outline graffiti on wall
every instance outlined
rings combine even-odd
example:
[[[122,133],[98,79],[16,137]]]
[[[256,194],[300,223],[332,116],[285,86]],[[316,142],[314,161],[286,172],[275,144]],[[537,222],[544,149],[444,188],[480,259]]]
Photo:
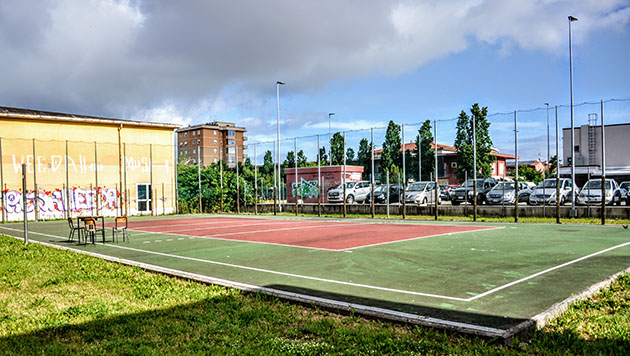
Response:
[[[297,183],[292,183],[292,191],[293,197],[301,197],[310,199],[314,197],[318,197],[319,195],[318,181],[314,180],[308,181],[301,177],[301,182]],[[298,191],[296,193],[296,184]]]
[[[27,192],[26,196],[27,210],[28,213],[34,212],[35,206],[35,201],[37,201],[38,212],[43,214],[48,213],[63,213],[67,211],[78,213],[85,211],[90,211],[97,208],[97,196],[99,200],[98,208],[114,210],[119,207],[118,198],[119,194],[116,188],[99,188],[95,189],[88,189],[74,188],[69,191],[67,202],[65,191],[60,189],[55,189],[51,191],[39,191],[35,200],[35,192]],[[3,192],[4,200],[3,209],[9,214],[23,212],[23,195],[21,191],[7,190]]]
[[[23,155],[19,158],[13,153],[12,160],[14,173],[21,174],[21,166],[25,163],[27,173],[31,174],[35,171],[38,174],[43,174],[48,172],[55,173],[59,171],[64,172],[67,164],[69,171],[76,174],[92,173],[96,170],[101,173],[105,168],[103,163],[94,164],[89,162],[85,155],[78,155],[78,159],[71,156],[59,155],[53,155],[47,156],[41,155],[37,155],[35,159],[33,155]],[[150,172],[151,168],[151,160],[147,157],[138,158],[131,156],[127,156],[124,158],[127,170],[132,171]],[[154,170],[163,168],[168,175],[170,166],[168,160],[164,160],[164,164],[154,161],[152,166]],[[118,161],[110,163],[113,166],[118,166]]]

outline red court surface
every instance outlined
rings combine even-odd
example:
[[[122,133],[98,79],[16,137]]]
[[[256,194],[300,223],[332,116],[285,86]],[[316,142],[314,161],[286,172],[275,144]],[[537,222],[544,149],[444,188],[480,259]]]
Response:
[[[262,243],[329,250],[344,250],[439,235],[493,229],[497,227],[477,226],[443,225],[417,224],[403,224],[356,222],[260,219],[226,218],[213,218],[171,219],[159,220],[129,221],[129,229],[139,233],[143,232],[215,239],[220,239]]]

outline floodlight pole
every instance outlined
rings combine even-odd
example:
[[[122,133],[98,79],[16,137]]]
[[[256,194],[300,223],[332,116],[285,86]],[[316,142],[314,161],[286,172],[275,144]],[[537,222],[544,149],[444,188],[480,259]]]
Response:
[[[419,130],[418,139],[418,145],[417,149],[418,153],[418,181],[422,181],[421,173],[422,171],[422,164],[421,159],[422,149],[421,147],[422,143],[421,130]]]
[[[573,82],[573,73],[572,50],[572,33],[571,22],[579,20],[572,16],[568,16],[569,24],[569,44],[570,66],[570,107],[571,129],[571,174],[572,184],[576,185],[575,184],[575,165],[574,132],[574,105]],[[575,196],[575,190],[572,186],[571,193],[571,215],[574,219],[576,217]]]
[[[321,215],[321,207],[322,193],[323,191],[321,185],[321,161],[320,140],[320,136],[318,133],[317,138],[317,155],[318,187],[318,217],[322,216]]]
[[[550,141],[549,120],[549,103],[545,103],[546,107],[547,133],[547,155],[546,168],[544,176],[545,179],[549,177],[549,172],[550,150]],[[543,215],[546,219],[546,200],[547,199],[543,198]],[[543,180],[543,195],[546,195],[546,189],[544,183],[544,178]]]
[[[346,153],[345,155],[346,146],[345,148],[346,142],[346,133],[347,132],[343,131],[343,151],[342,149],[343,157],[343,217],[345,218],[347,213],[346,198]]]
[[[198,148],[197,152],[197,156],[198,174],[198,178],[199,198],[199,204],[200,214],[203,214],[202,205],[202,199],[201,180],[201,166],[200,155],[200,151]]]
[[[298,188],[299,190],[298,181],[298,167],[297,146],[297,137],[294,137],[294,149],[295,153],[294,155],[295,163],[294,161],[295,173],[295,192],[294,196],[296,200],[295,201],[295,214],[297,217],[299,213],[298,210]]]
[[[519,214],[518,207],[518,187],[519,179],[518,172],[519,164],[518,166],[519,161],[518,154],[518,139],[517,116],[517,112],[515,109],[514,114],[514,121],[515,143],[515,194],[515,206],[514,215],[515,223],[518,223]]]
[[[374,191],[375,179],[374,174],[375,176],[374,167],[374,137],[373,128],[370,128],[371,138],[370,144],[371,158],[371,175],[370,173],[371,179],[371,214],[372,218],[375,218],[375,200]]]
[[[277,149],[276,153],[277,163],[277,191],[276,196],[280,191],[281,177],[280,154],[280,144],[279,111],[280,111],[279,104],[279,89],[280,85],[285,85],[285,83],[281,81],[276,81],[277,101]],[[278,210],[281,211],[281,201],[278,195]]]
[[[406,181],[405,158],[405,124],[402,124],[401,130],[402,134],[402,145],[401,149],[402,157],[402,184],[403,192],[402,199],[403,197],[402,208],[403,208],[402,217],[404,220],[406,217]]]
[[[254,185],[255,185],[254,189],[255,201],[254,212],[256,216],[258,213],[258,195],[257,174],[257,145],[258,144],[254,143],[254,176],[255,180]]]

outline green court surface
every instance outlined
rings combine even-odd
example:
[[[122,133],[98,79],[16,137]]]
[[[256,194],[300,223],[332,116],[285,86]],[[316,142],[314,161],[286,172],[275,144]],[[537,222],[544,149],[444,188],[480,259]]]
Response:
[[[344,250],[329,250],[267,243],[219,239],[206,236],[192,236],[183,231],[166,233],[131,230],[129,242],[111,242],[111,230],[107,231],[108,242],[83,245],[67,242],[68,226],[66,221],[29,223],[29,238],[36,241],[214,278],[221,284],[232,284],[262,287],[289,295],[298,295],[317,301],[335,301],[375,310],[418,316],[441,325],[462,325],[497,335],[538,315],[557,303],[630,266],[630,231],[619,226],[532,224],[461,223],[447,222],[393,221],[358,219],[349,220],[301,218],[311,224],[343,224],[347,222],[377,226],[383,234],[396,225],[409,224],[420,231],[434,225],[480,226],[499,227],[494,229],[452,233],[391,242]],[[184,216],[159,218],[134,218],[131,222],[169,226],[171,220]],[[0,225],[0,233],[22,238],[22,223]],[[298,219],[256,216],[255,220],[266,219],[268,226]],[[195,216],[208,225],[227,216]],[[254,217],[231,217],[245,223]],[[291,231],[299,239],[302,230]]]

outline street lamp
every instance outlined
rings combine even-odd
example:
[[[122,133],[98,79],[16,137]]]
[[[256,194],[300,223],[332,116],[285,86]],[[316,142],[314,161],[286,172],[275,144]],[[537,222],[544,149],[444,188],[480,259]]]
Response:
[[[570,146],[571,154],[571,176],[572,184],[575,184],[575,159],[574,136],[574,106],[573,83],[573,74],[572,51],[572,37],[571,22],[579,20],[572,16],[568,16],[569,24],[569,44],[570,66],[570,102],[571,112],[570,116],[571,122],[571,148]],[[575,202],[575,189],[571,189],[571,212],[572,217],[576,217]]]
[[[277,182],[277,194],[280,193],[281,171],[279,158],[280,154],[280,131],[279,124],[280,126],[279,119],[279,89],[280,85],[285,85],[285,83],[281,81],[276,81],[277,97],[277,145],[276,156],[278,181]],[[280,199],[278,199],[278,206],[280,210],[281,208]]]
[[[332,138],[331,133],[331,117],[336,114],[334,113],[330,113],[328,114],[329,122],[329,165],[333,166],[332,165],[332,159],[331,142]]]

